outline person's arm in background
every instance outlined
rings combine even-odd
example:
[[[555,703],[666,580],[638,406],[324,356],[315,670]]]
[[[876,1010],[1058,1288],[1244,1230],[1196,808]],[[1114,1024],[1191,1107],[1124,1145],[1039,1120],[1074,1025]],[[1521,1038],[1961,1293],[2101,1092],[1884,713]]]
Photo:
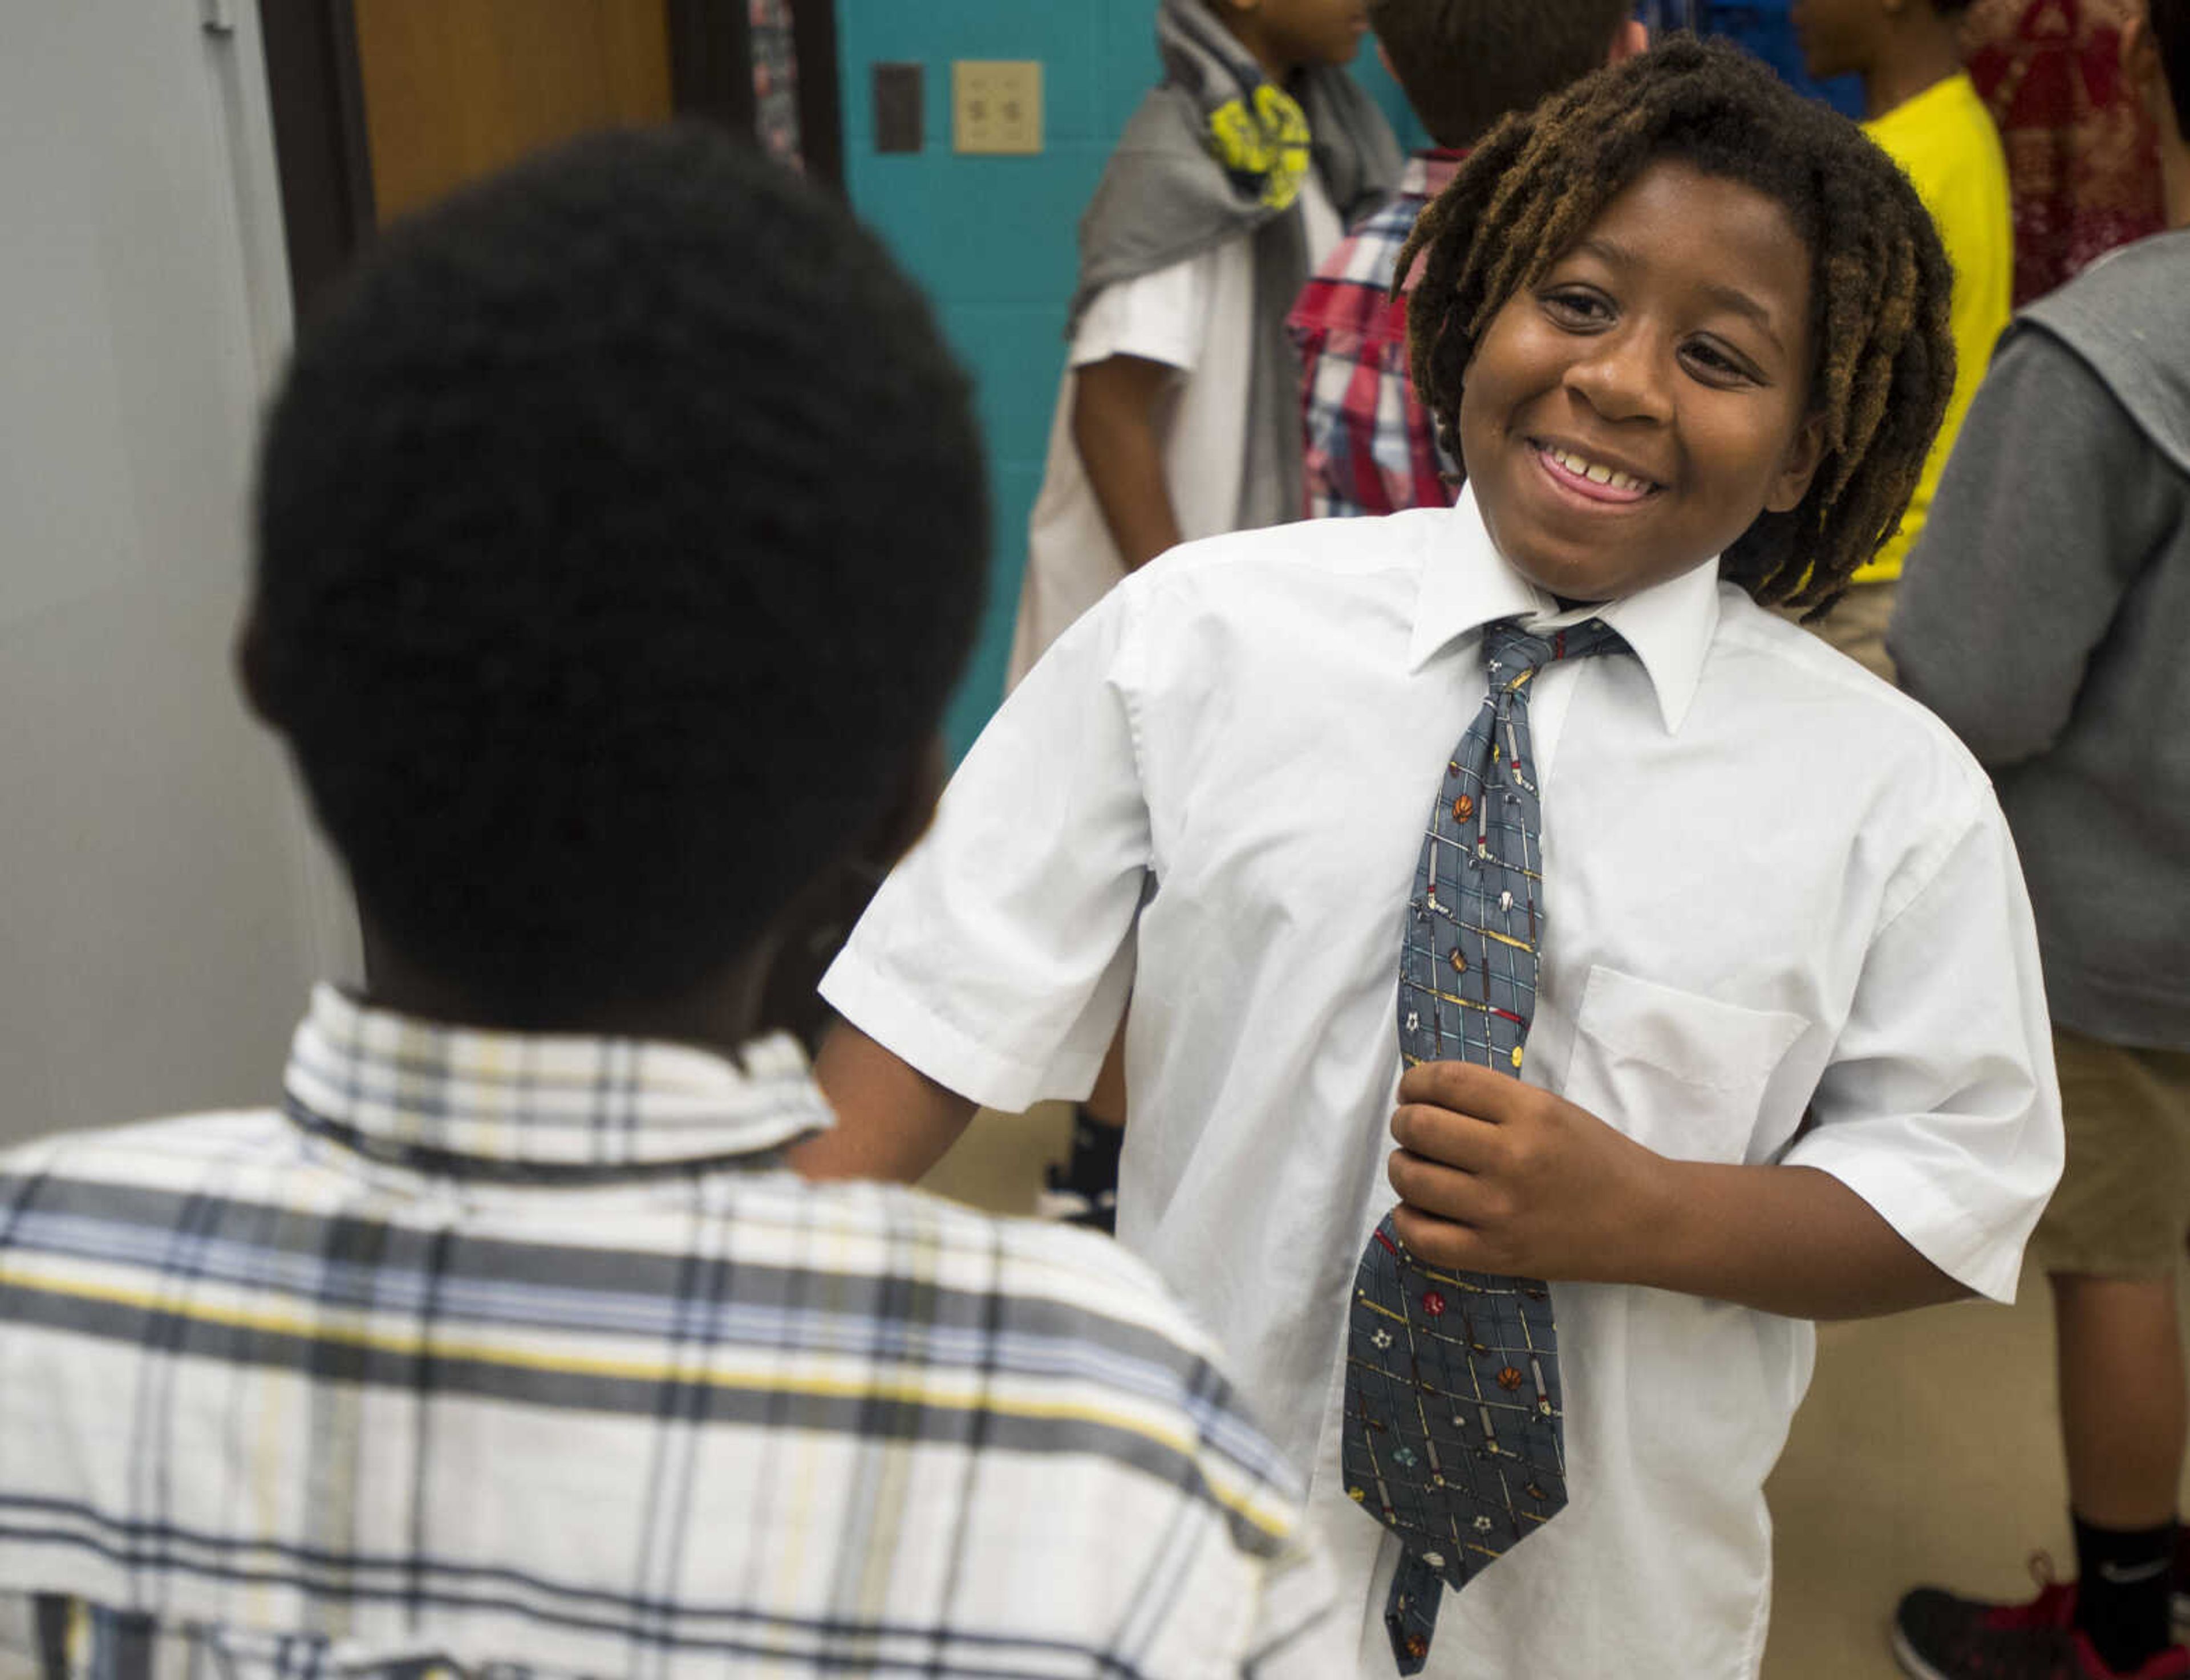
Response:
[[[2150,470],[2150,444],[2090,367],[2045,329],[2022,326],[2006,340],[1973,401],[1904,574],[1887,644],[1904,689],[1940,716],[1988,768],[2002,769],[2045,751],[2069,719],[2092,650],[2103,638],[2127,589],[2171,523],[2164,474]]]
[[[1183,541],[1165,474],[1162,446],[1155,423],[1156,411],[1178,372],[1164,363],[1125,354],[1078,368],[1071,420],[1073,439],[1102,514],[1127,572],[1134,570]]]

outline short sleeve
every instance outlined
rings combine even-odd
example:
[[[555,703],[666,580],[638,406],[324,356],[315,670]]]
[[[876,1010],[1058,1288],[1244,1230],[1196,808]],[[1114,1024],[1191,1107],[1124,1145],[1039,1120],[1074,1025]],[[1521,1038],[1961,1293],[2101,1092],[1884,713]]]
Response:
[[[1205,320],[1212,291],[1211,255],[1205,254],[1100,290],[1090,302],[1074,336],[1068,360],[1074,370],[1091,366],[1119,355],[1132,356],[1190,372],[1197,365],[1206,338]]]
[[[1785,1155],[1786,1164],[1825,1170],[1856,1192],[1933,1264],[1977,1292],[2003,1302],[2013,1300],[2024,1246],[2060,1174],[2064,1144],[2032,912],[2005,822],[1988,793],[1979,793],[1972,815],[1932,859],[1916,860],[1909,884],[1869,946],[1850,1013],[1813,1102],[1814,1121]]]
[[[1081,1098],[1089,1092],[1123,1010],[1132,973],[1132,934],[1150,870],[1149,827],[1129,704],[1138,592],[1128,584],[1113,591],[1058,640],[1006,701],[951,781],[928,833],[886,883],[820,988],[831,1006],[863,1032],[939,1084],[986,1106],[1016,1112],[1042,1098]]]

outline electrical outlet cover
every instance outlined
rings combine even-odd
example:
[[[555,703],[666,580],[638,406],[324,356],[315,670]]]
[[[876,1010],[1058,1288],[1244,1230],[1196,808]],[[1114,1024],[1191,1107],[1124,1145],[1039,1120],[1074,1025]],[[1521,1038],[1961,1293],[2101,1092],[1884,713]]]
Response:
[[[954,147],[962,154],[1030,155],[1039,153],[1043,146],[1043,66],[1035,60],[956,60],[953,65]]]

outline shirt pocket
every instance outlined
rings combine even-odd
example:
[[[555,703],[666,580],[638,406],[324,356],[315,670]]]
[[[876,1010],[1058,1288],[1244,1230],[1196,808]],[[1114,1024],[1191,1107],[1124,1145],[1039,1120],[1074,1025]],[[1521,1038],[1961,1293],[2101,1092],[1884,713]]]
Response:
[[[1728,1003],[1598,965],[1590,970],[1577,1017],[1574,1047],[1563,1094],[1647,1147],[1674,1159],[1738,1164],[1747,1157],[1768,1082],[1808,1023],[1800,1015]]]

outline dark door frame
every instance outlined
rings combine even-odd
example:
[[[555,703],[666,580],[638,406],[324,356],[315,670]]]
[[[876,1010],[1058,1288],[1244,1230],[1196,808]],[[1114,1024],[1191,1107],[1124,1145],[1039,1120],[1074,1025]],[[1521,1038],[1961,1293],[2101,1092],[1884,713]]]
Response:
[[[353,0],[259,0],[293,298],[300,318],[376,231],[377,225]],[[674,108],[680,116],[715,122],[748,139],[754,134],[756,111],[746,0],[667,0]],[[843,191],[843,155],[835,0],[795,0],[794,21],[803,150],[808,176]]]
[[[797,97],[803,163],[808,177],[826,184],[841,196],[844,192],[843,140],[836,0],[795,0],[793,35],[797,62]]]

